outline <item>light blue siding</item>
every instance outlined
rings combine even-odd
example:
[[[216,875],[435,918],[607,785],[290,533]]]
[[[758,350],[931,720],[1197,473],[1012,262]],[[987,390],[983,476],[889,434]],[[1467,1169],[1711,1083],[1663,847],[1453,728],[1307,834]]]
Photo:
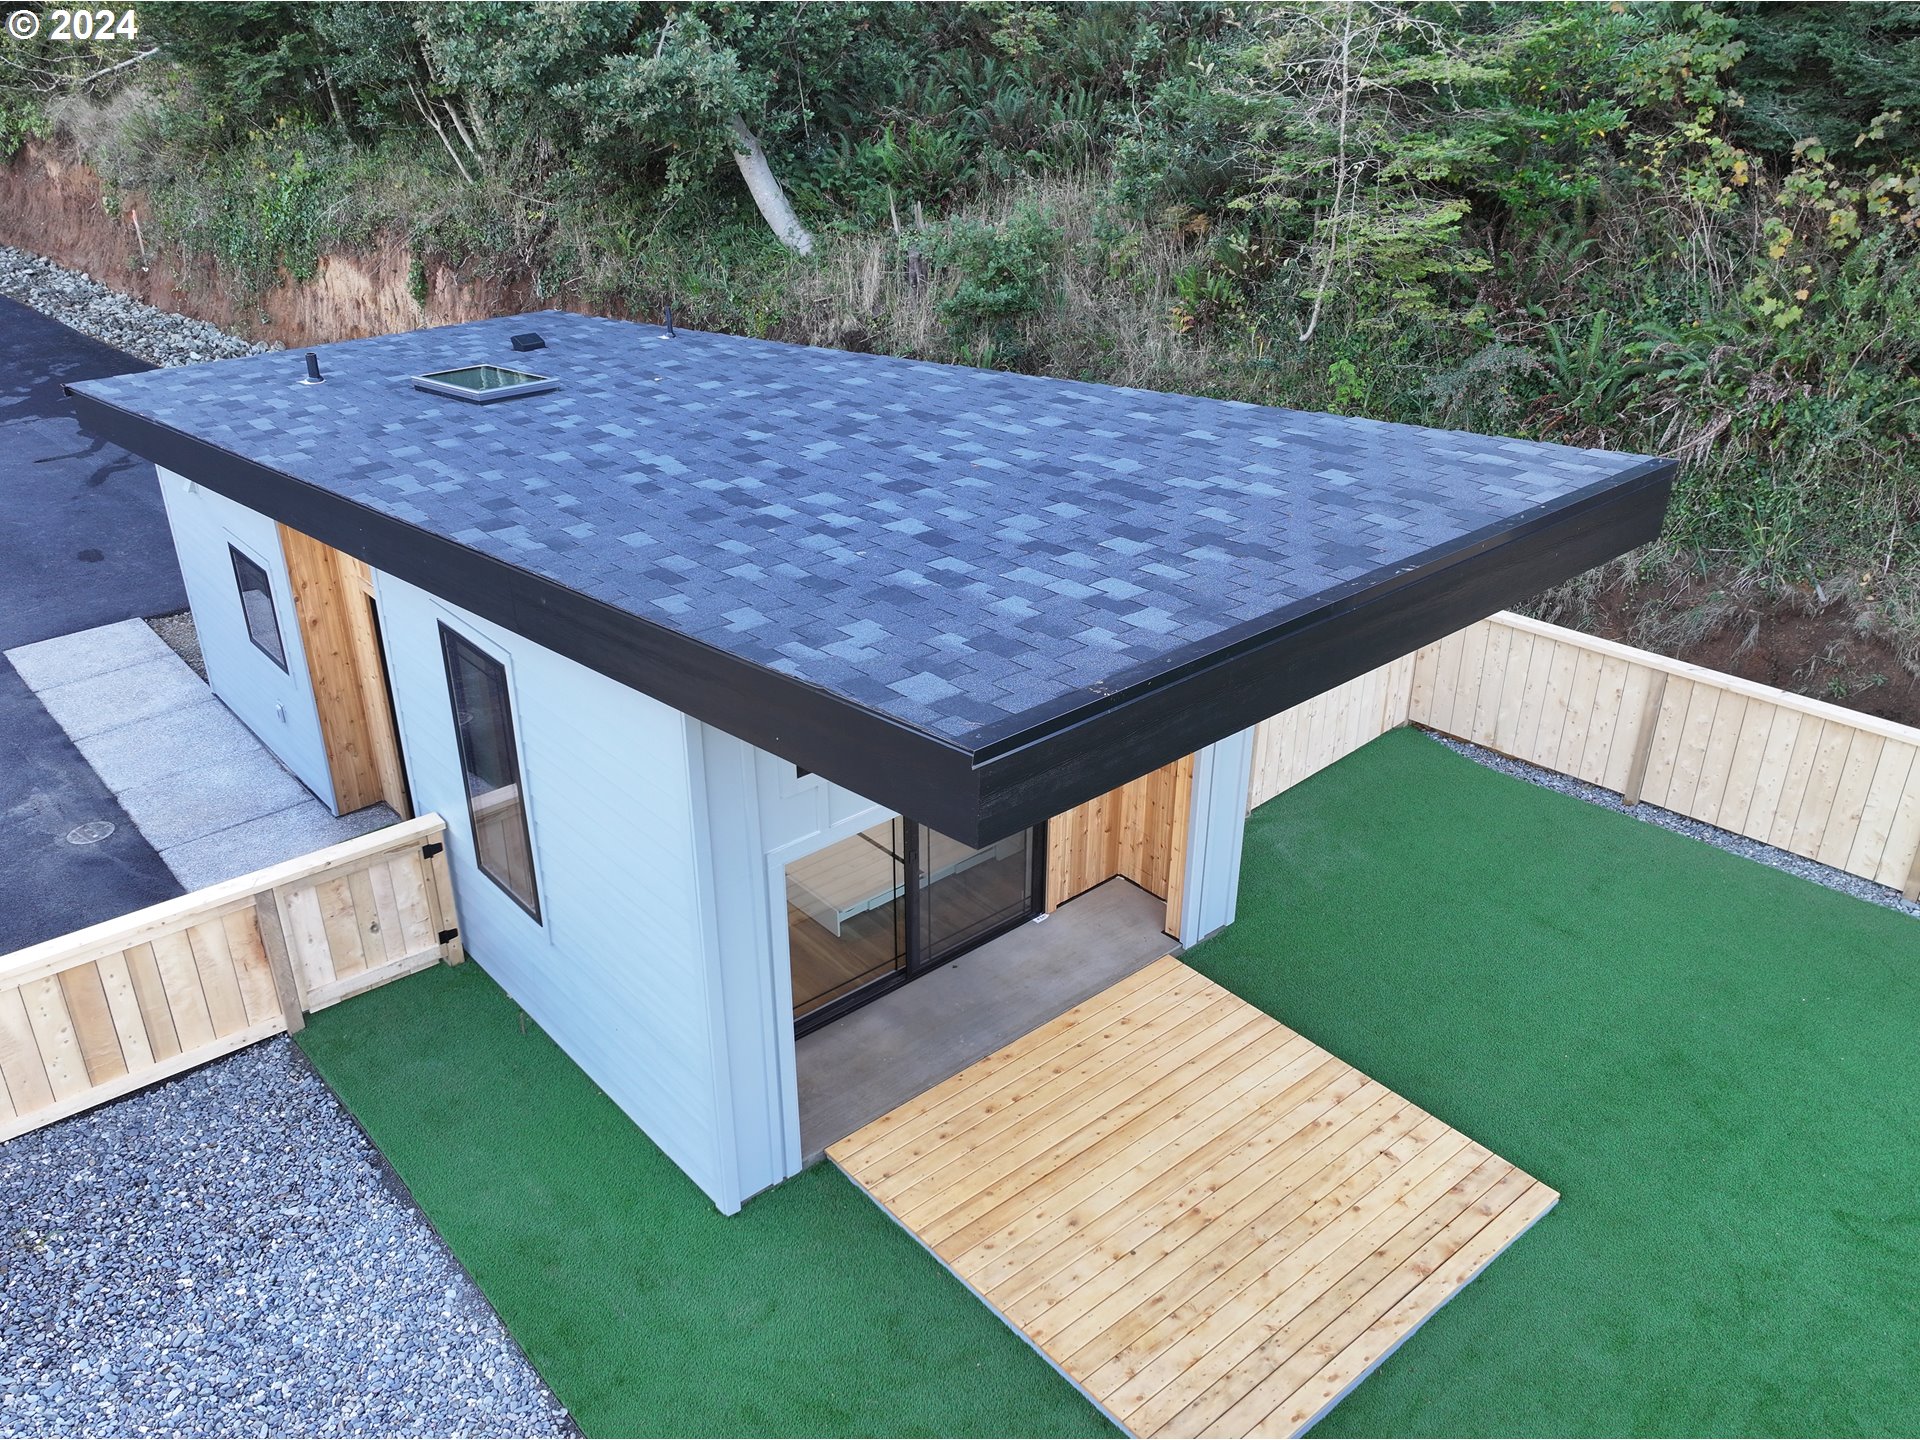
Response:
[[[893,812],[816,776],[800,777],[791,763],[703,723],[696,726],[706,840],[701,862],[711,899],[716,1036],[725,1049],[719,1094],[727,1150],[741,1196],[750,1195],[797,1172],[801,1156],[784,865],[892,817]]]
[[[304,784],[338,813],[326,751],[275,521],[161,468],[159,480],[212,690]],[[268,574],[288,668],[283,672],[248,636],[229,550],[230,543],[261,565]]]
[[[1235,917],[1251,775],[1253,729],[1247,729],[1196,752],[1191,792],[1180,935],[1183,945],[1190,946],[1230,924]]]
[[[726,1078],[716,989],[709,982],[715,949],[701,868],[689,720],[677,711],[382,573],[375,582],[398,722],[415,806],[443,814],[463,940],[476,960],[633,1120],[725,1210],[741,1200],[722,1102]],[[508,673],[543,918],[537,922],[477,869],[438,632],[443,622],[504,663]]]

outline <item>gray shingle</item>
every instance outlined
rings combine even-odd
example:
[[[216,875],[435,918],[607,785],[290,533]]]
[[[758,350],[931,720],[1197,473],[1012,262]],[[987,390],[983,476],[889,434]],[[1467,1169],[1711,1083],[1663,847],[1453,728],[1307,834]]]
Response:
[[[907,723],[956,738],[1060,708],[1304,598],[1524,516],[1637,467],[1640,457],[683,331],[551,312],[321,347],[326,385],[300,386],[301,357],[281,353],[80,383],[79,390],[735,654],[872,705]],[[562,381],[558,391],[483,408],[413,390],[410,375],[483,361],[534,369]],[[534,328],[550,348],[516,356],[506,337]]]

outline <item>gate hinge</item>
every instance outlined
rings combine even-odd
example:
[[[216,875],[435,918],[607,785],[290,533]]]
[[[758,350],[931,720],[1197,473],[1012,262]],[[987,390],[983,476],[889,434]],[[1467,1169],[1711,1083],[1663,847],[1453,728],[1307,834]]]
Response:
[[[444,849],[444,844],[440,842],[430,842],[422,846],[422,858],[430,858],[441,853]]]
[[[459,936],[459,932],[457,928],[443,930],[438,933],[438,943],[445,944],[454,940]]]

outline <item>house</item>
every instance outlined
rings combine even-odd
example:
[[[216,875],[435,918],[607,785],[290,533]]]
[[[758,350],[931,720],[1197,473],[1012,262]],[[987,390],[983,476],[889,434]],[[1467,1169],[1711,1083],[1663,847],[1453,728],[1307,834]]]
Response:
[[[214,690],[317,794],[343,813],[374,803],[444,814],[467,951],[725,1211],[798,1170],[803,1159],[795,1033],[829,1023],[1123,874],[1165,903],[1164,931],[1189,944],[1233,920],[1253,724],[1655,536],[1675,469],[1661,460],[721,336],[552,312],[411,333],[71,385],[82,423],[156,463]]]

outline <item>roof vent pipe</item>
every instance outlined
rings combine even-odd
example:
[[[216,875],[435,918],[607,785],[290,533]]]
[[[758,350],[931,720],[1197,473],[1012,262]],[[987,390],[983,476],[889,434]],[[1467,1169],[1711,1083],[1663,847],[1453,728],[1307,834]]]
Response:
[[[306,376],[300,383],[311,385],[324,383],[325,378],[322,374],[316,351],[309,351],[305,353]]]
[[[664,319],[666,338],[675,338],[672,303],[668,302],[664,306]]]

